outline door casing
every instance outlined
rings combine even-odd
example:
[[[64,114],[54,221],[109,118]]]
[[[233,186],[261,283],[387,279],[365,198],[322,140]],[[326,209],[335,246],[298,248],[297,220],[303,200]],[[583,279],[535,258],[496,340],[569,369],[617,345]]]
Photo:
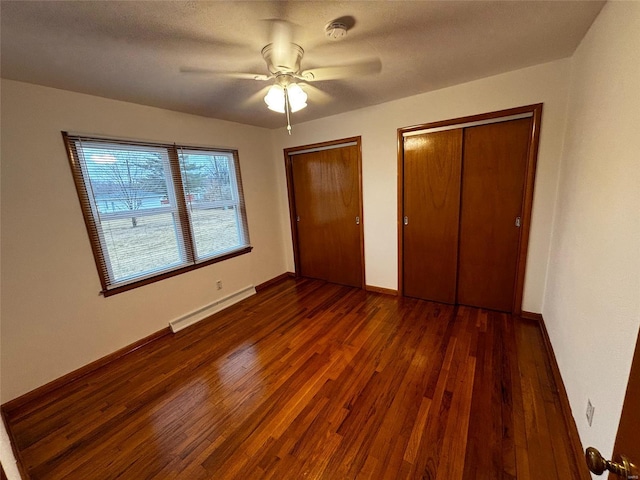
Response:
[[[355,142],[357,147],[358,193],[358,206],[360,222],[359,224],[360,248],[361,280],[361,288],[365,289],[365,268],[364,245],[364,226],[363,207],[362,184],[362,158],[361,137],[357,136],[312,144],[293,147],[284,149],[284,155],[288,195],[290,219],[294,257],[294,272],[296,277],[301,277],[300,266],[300,247],[298,239],[298,231],[296,217],[296,211],[294,190],[292,158],[296,152],[319,149],[338,148],[343,144]]]
[[[512,307],[512,314],[520,314],[522,310],[522,303],[527,252],[530,232],[534,185],[538,151],[542,110],[543,104],[541,103],[481,114],[400,128],[397,130],[398,198],[397,228],[398,234],[398,293],[404,296],[403,273],[403,258],[404,230],[403,225],[404,171],[403,140],[406,133],[429,129],[459,125],[528,113],[532,113],[532,118],[529,147],[527,155],[527,163],[525,173],[525,182],[523,194],[523,207],[519,239],[515,286]]]

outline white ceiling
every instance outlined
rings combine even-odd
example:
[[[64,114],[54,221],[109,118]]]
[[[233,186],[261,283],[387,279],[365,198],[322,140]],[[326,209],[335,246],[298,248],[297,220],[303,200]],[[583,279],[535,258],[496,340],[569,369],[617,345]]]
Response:
[[[346,64],[378,57],[383,65],[381,73],[362,77],[313,83],[327,95],[311,90],[307,108],[293,115],[293,122],[298,123],[553,60],[571,55],[605,3],[600,1],[380,1],[359,2],[343,1],[246,2],[232,1],[1,1],[1,77],[270,128],[282,127],[285,123],[284,115],[268,111],[259,93],[265,86],[263,82],[227,78],[219,75],[197,75],[181,73],[179,67],[200,67],[228,71],[268,73],[259,51],[269,42],[270,19],[283,19],[295,24],[294,41],[304,47],[303,69]],[[326,23],[347,15],[356,21],[343,42],[331,42],[323,36]]]

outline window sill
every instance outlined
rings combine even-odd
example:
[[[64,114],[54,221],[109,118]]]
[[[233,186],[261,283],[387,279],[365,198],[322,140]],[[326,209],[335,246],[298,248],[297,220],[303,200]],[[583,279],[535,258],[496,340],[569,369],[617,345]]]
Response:
[[[161,273],[157,275],[106,290],[101,291],[100,294],[107,297],[127,291],[165,279],[185,273],[203,267],[252,252],[253,246],[246,246],[228,253],[194,264],[170,271]]]

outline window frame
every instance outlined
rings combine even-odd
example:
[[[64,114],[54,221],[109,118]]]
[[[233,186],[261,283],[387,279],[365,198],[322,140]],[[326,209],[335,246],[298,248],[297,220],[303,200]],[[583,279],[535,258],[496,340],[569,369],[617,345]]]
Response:
[[[91,247],[102,288],[100,294],[106,297],[127,291],[251,252],[253,248],[250,242],[238,152],[234,149],[212,147],[192,146],[114,138],[91,135],[70,133],[63,131],[62,135]],[[89,180],[86,168],[78,153],[77,141],[110,144],[118,144],[132,147],[161,149],[166,151],[167,159],[170,172],[165,171],[169,196],[176,199],[176,204],[146,212],[140,211],[137,216],[150,216],[162,213],[173,213],[176,223],[176,239],[178,243],[178,253],[183,261],[178,265],[120,282],[114,283],[109,260],[109,254],[102,238],[102,230],[98,225],[99,218],[113,219],[126,215],[118,213],[100,213],[87,186]],[[236,211],[236,225],[239,231],[240,246],[200,259],[196,258],[196,249],[190,213],[185,194],[180,157],[180,153],[190,151],[225,155],[233,165],[229,165],[229,170],[233,194],[238,196],[232,201],[222,203],[232,203]]]
[[[236,168],[237,156],[237,152],[220,149],[216,149],[214,153],[224,153],[233,168],[229,168],[229,172],[231,187],[232,199],[205,203],[201,202],[195,203],[185,200],[188,204],[188,217],[192,235],[194,235],[192,216],[191,212],[194,210],[205,210],[222,207],[226,208],[233,207],[236,213],[236,225],[241,225],[243,215],[246,219],[246,214],[241,209],[244,204],[244,197],[242,191],[242,185],[238,178],[240,174],[239,165]],[[176,149],[179,155],[201,152],[206,153],[211,153],[212,149],[177,146]],[[195,238],[192,243],[195,263],[202,263],[218,255],[206,255],[199,257],[197,253],[197,246]],[[238,228],[238,237],[243,240],[247,237],[245,242],[240,243],[249,243],[248,233],[248,229],[245,224],[245,228]],[[182,164],[180,161],[180,166],[182,169]],[[180,177],[184,180],[184,175]]]

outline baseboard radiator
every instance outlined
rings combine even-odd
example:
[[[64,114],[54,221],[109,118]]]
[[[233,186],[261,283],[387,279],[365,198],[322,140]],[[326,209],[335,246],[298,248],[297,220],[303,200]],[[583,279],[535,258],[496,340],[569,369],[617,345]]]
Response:
[[[255,286],[250,285],[215,301],[199,309],[182,316],[169,322],[170,327],[173,333],[175,333],[204,319],[224,309],[249,297],[256,294]]]

